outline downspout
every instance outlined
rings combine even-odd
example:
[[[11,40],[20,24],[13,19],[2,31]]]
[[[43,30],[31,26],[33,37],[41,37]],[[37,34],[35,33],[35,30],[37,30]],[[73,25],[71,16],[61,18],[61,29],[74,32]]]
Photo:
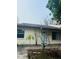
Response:
[[[35,45],[37,45],[37,36],[35,31],[35,36],[36,42],[35,40]]]

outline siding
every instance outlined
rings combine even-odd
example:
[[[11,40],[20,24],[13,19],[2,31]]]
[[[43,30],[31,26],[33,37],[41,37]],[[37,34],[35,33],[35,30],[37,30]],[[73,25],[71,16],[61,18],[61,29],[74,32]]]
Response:
[[[29,28],[25,28],[27,29],[23,29],[25,30],[24,37],[25,38],[17,38],[17,44],[36,44],[36,38],[37,40],[37,44],[41,44],[41,38],[40,37],[41,33],[40,29]],[[46,31],[47,33],[47,37],[48,41],[47,39],[47,44],[49,44],[60,43],[60,40],[52,40],[52,32],[50,31]],[[27,38],[29,34],[30,34],[35,38],[30,40],[28,39]]]

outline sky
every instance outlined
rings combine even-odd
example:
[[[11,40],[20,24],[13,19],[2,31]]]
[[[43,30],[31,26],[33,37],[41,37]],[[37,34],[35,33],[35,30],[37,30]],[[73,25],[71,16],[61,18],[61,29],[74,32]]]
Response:
[[[17,0],[17,15],[18,19],[17,17],[18,21],[18,22],[23,23],[28,23],[39,24],[43,24],[45,19],[49,19],[51,17],[49,15],[50,11],[47,7],[46,9],[46,6],[48,2],[48,0]]]

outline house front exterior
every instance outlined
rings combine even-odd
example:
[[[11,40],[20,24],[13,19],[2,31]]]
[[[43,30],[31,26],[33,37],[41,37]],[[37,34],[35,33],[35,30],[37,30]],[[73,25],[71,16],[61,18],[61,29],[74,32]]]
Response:
[[[51,25],[49,26],[45,25],[31,24],[24,23],[20,24],[17,24],[17,45],[18,49],[17,47],[18,51],[17,49],[18,53],[18,59],[21,59],[19,58],[23,59],[26,58],[24,59],[29,59],[28,56],[29,52],[32,51],[36,51],[42,49],[43,44],[45,44],[45,49],[51,49],[55,48],[61,50],[61,27],[58,25]],[[26,56],[27,56],[27,58],[23,57]],[[20,54],[21,52],[21,56]]]
[[[45,43],[47,45],[52,44],[50,45],[55,44],[61,44],[61,28],[60,27],[52,26],[43,25],[31,24],[23,23],[25,24],[18,24],[17,27],[17,45],[42,45],[40,44]]]

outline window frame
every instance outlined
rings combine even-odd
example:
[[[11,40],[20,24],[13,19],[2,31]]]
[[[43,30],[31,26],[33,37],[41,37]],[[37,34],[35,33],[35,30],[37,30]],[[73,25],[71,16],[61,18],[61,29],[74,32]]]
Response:
[[[56,32],[52,32],[52,40],[58,40],[57,37],[57,32],[55,31]]]
[[[19,29],[18,27],[17,32],[17,38],[23,38],[24,38],[24,31],[23,29]],[[18,30],[22,31],[20,34],[18,31]],[[20,35],[23,35],[22,37],[20,37]],[[22,32],[23,32],[23,33],[22,34]],[[18,36],[18,35],[19,35],[19,36]]]

